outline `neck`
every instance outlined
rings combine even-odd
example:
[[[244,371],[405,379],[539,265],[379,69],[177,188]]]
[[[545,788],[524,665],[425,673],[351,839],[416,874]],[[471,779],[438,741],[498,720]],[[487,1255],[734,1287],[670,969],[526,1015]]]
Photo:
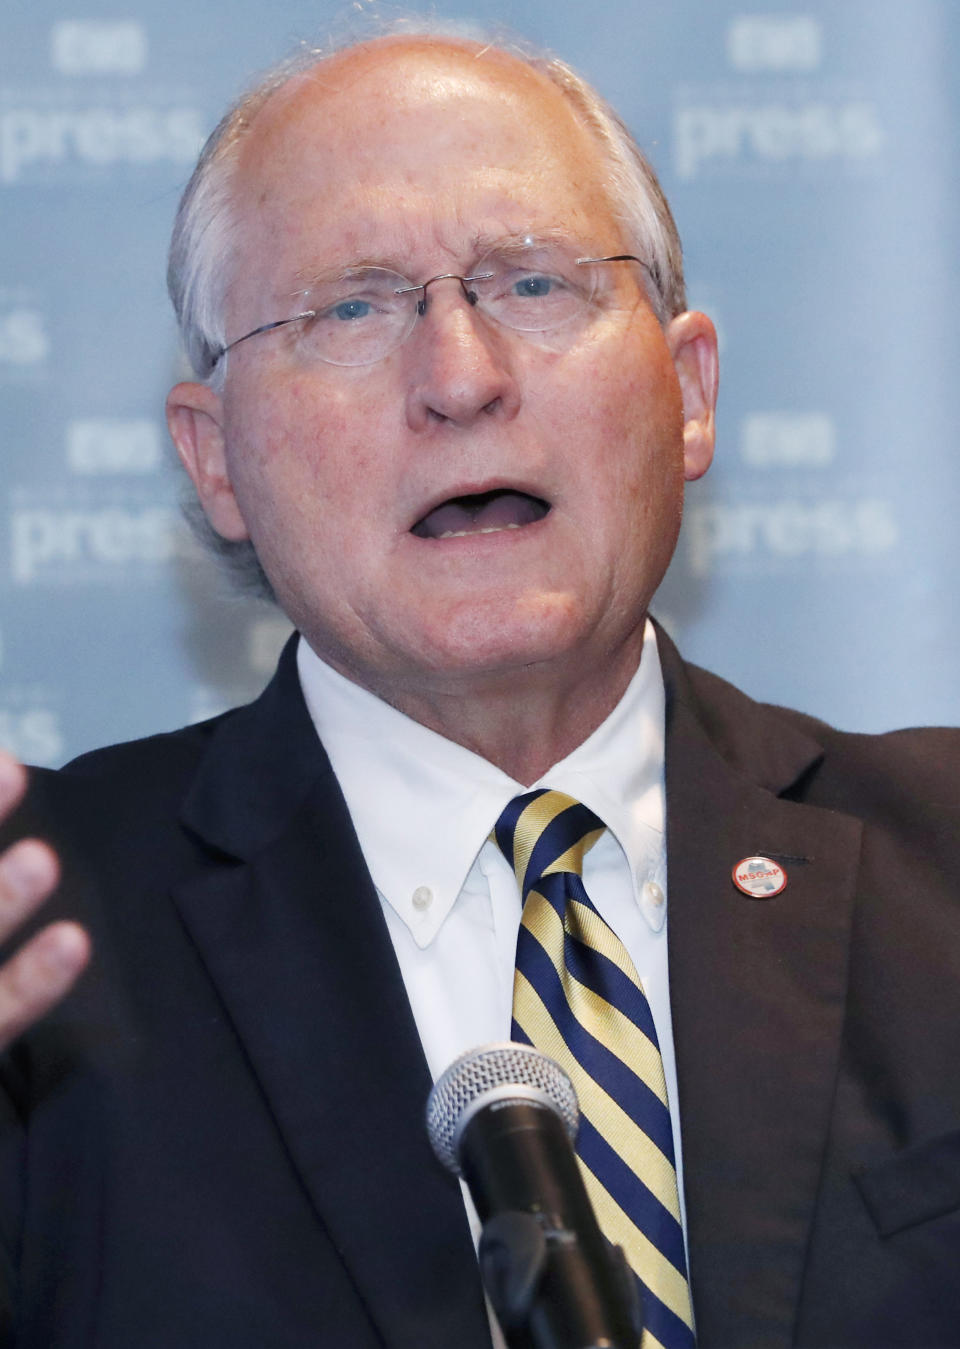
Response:
[[[568,679],[559,679],[556,670],[548,672],[533,666],[503,674],[471,678],[469,690],[455,685],[414,690],[406,687],[370,688],[375,693],[415,721],[486,759],[523,786],[530,786],[587,739],[616,706],[638,668],[642,645],[642,628],[638,645],[622,653],[621,658],[590,665],[580,659]]]

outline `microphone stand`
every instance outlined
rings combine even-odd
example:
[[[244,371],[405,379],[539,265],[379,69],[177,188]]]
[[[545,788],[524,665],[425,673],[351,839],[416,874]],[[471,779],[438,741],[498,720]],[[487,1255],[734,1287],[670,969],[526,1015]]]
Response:
[[[638,1349],[643,1331],[638,1283],[620,1248],[609,1244],[600,1231],[562,1121],[553,1111],[533,1101],[510,1101],[473,1118],[464,1129],[460,1144],[460,1163],[483,1225],[479,1249],[481,1277],[510,1349]]]

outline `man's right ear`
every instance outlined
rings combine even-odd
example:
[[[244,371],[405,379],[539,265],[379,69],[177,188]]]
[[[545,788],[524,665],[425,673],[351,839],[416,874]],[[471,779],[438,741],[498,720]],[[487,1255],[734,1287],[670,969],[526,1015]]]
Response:
[[[182,382],[169,392],[166,404],[166,414],[169,431],[180,458],[193,483],[204,511],[216,532],[226,539],[236,541],[247,539],[249,535],[234,494],[228,468],[223,423],[223,405],[219,395],[207,385],[194,382]]]

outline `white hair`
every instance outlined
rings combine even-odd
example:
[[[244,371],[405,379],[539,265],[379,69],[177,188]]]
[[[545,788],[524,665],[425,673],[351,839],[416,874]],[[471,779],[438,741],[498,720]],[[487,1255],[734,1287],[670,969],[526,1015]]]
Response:
[[[172,233],[167,280],[187,356],[198,377],[221,389],[227,366],[224,309],[237,222],[233,210],[233,190],[240,149],[259,112],[274,93],[292,79],[371,39],[367,34],[320,48],[306,48],[265,73],[226,113],[206,141],[179,205]],[[681,245],[674,220],[653,168],[614,109],[566,63],[512,38],[490,37],[462,24],[407,18],[385,30],[382,25],[373,40],[391,37],[440,38],[483,55],[487,51],[513,56],[551,81],[561,92],[580,123],[595,137],[605,162],[610,203],[624,229],[629,245],[643,259],[649,299],[661,325],[686,308]],[[272,590],[249,541],[227,541],[215,532],[195,496],[184,501],[185,516],[202,542],[222,558],[242,591],[272,599]]]

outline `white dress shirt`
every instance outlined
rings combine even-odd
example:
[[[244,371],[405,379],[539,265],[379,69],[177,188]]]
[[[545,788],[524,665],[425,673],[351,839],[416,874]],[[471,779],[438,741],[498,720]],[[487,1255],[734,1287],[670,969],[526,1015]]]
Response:
[[[527,789],[481,757],[417,723],[325,665],[301,637],[297,665],[306,703],[340,784],[385,915],[429,1068],[435,1080],[458,1055],[481,1044],[510,1039],[513,974],[521,904],[513,871],[489,836],[504,806]],[[681,1205],[683,1196],[676,1075],[668,985],[664,765],[664,692],[654,630],[648,622],[640,667],[618,705],[592,735],[533,785],[563,791],[591,808],[608,827],[585,858],[584,883],[592,902],[629,951],[649,1001],[660,1044],[670,1104]],[[467,1204],[476,1236],[477,1218]]]

